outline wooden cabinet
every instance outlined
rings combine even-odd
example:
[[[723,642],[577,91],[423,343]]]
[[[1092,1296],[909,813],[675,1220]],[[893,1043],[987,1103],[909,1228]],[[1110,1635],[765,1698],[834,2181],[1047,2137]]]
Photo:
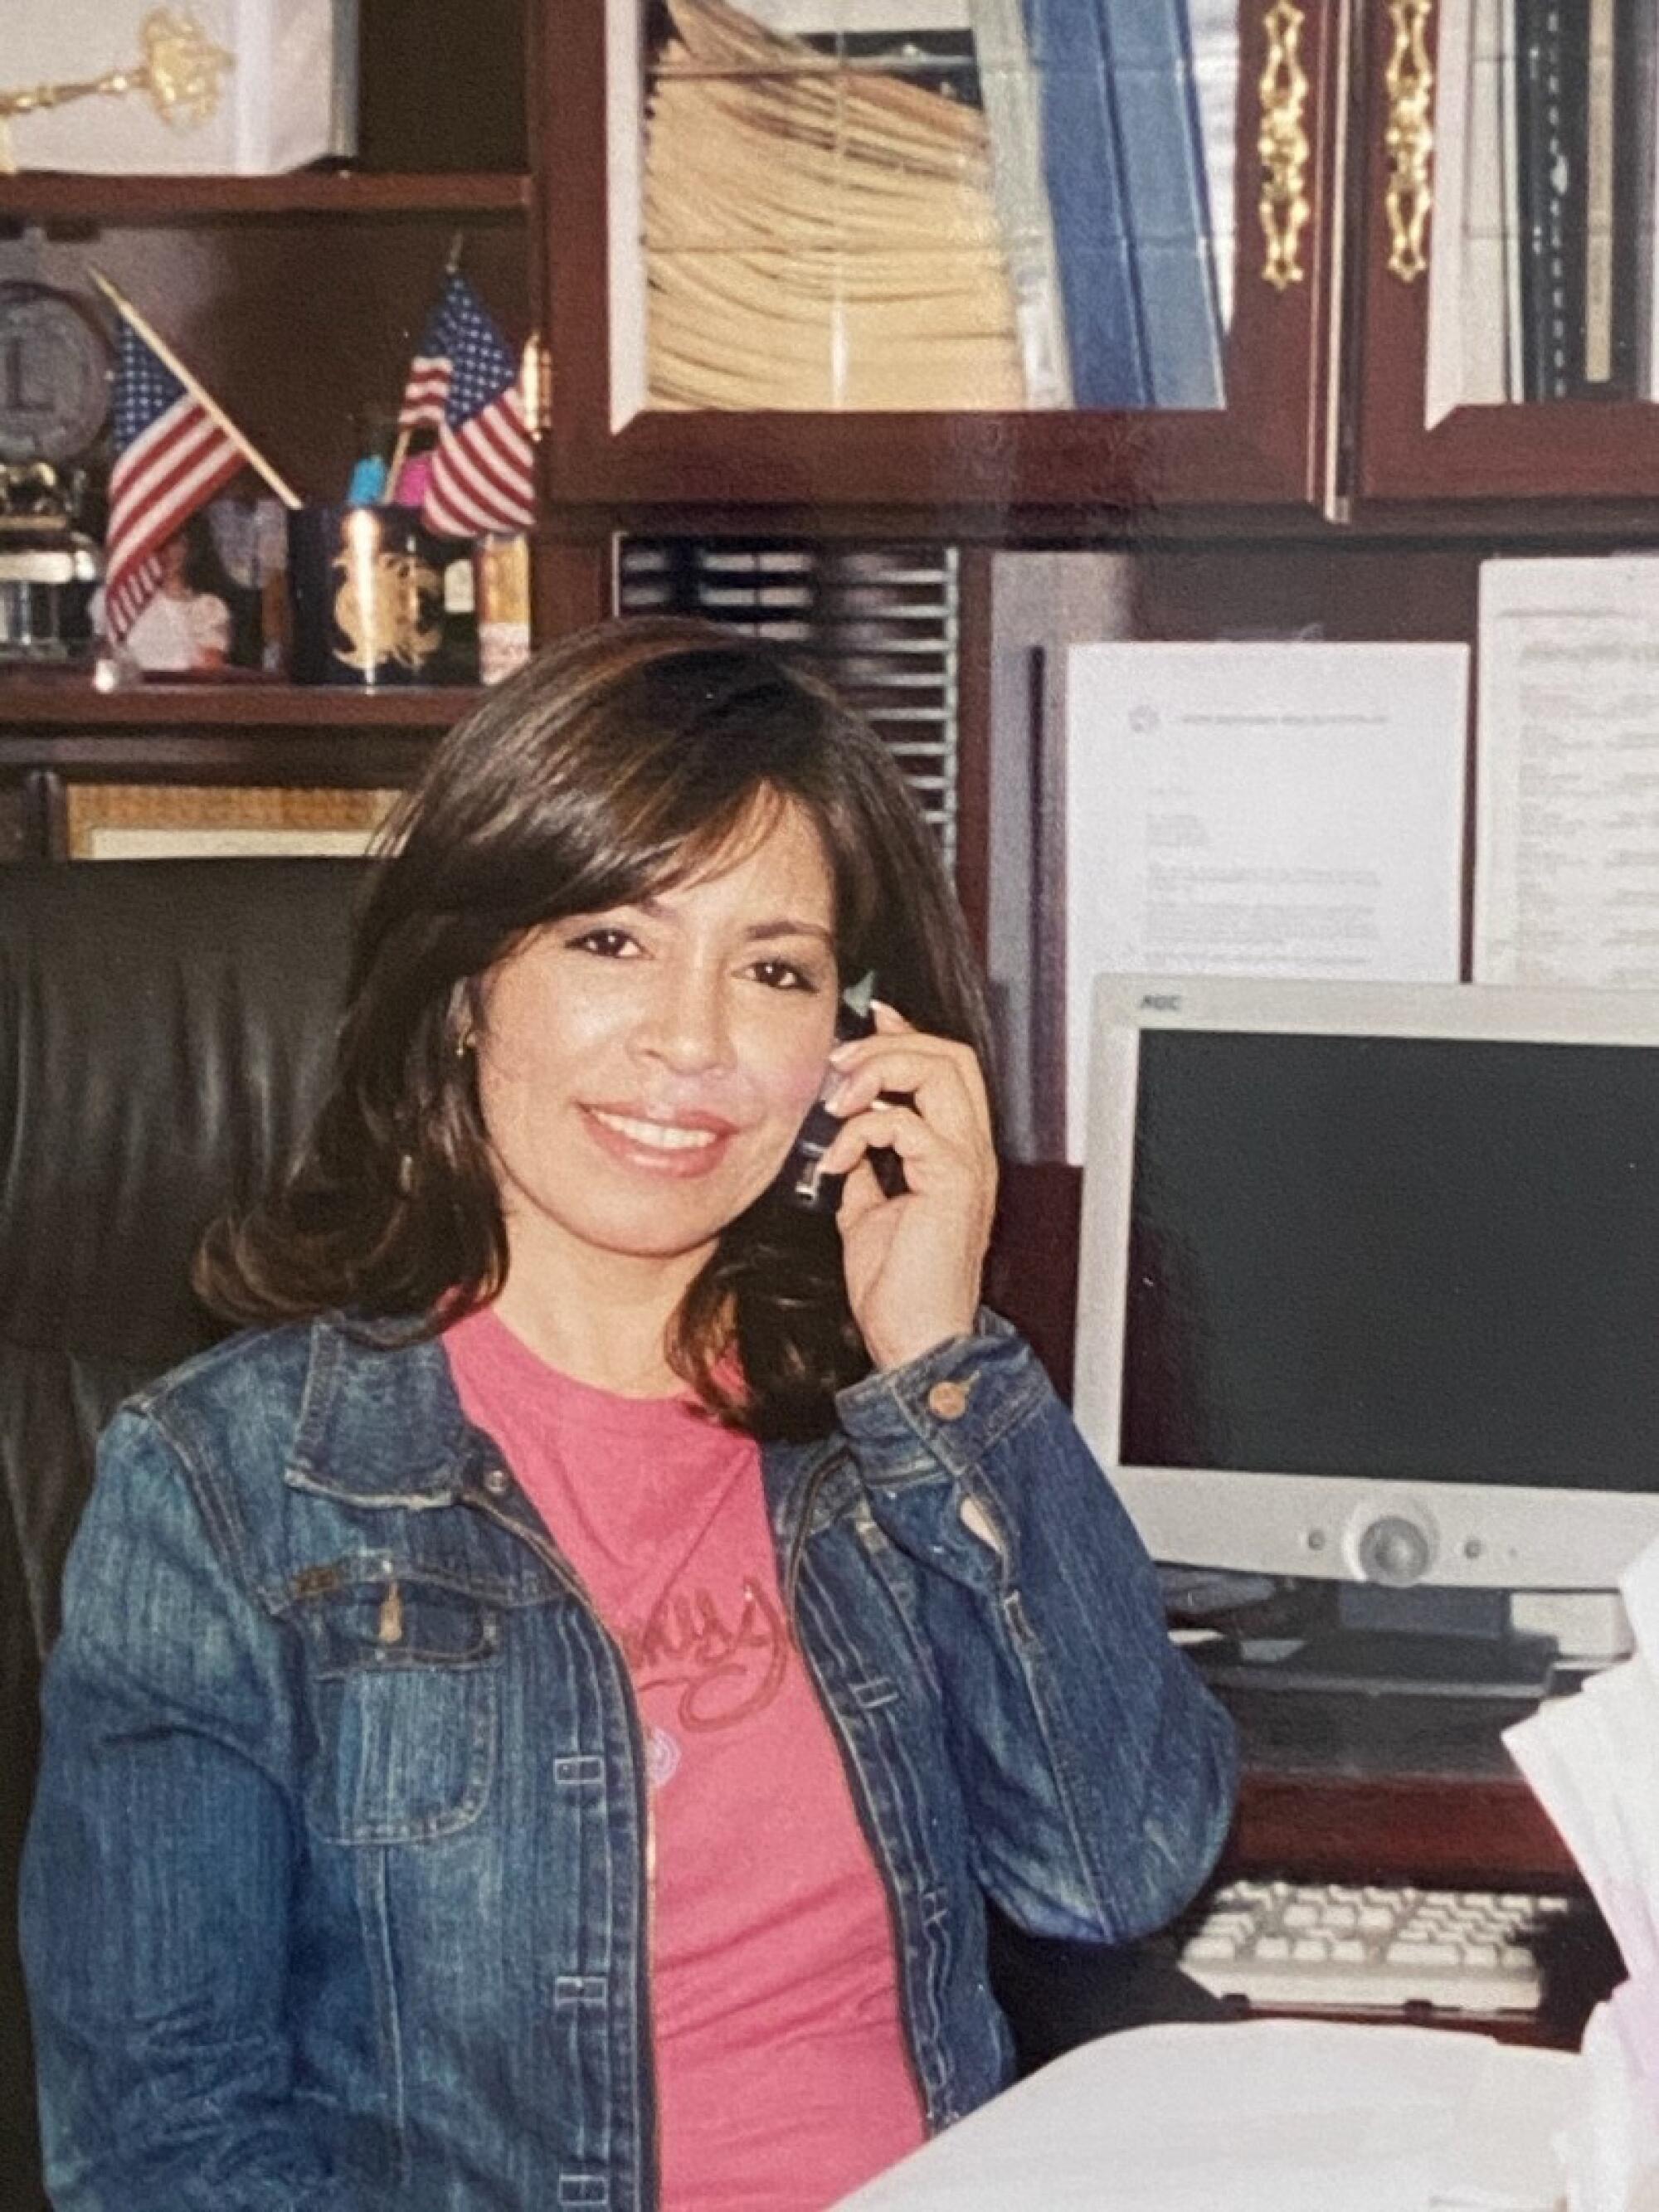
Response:
[[[1461,65],[1440,34],[1483,0],[1238,0],[1230,228],[1231,296],[1218,405],[1201,408],[697,406],[653,404],[638,353],[649,318],[642,179],[654,59],[674,26],[667,0],[362,0],[362,157],[351,169],[238,180],[24,176],[0,180],[0,270],[76,285],[92,259],[147,307],[283,471],[308,496],[337,495],[362,438],[363,409],[392,407],[451,236],[465,231],[467,266],[513,338],[544,328],[553,363],[535,599],[544,638],[611,609],[618,532],[1076,545],[1157,544],[1194,595],[1161,606],[1159,634],[1199,635],[1261,621],[1314,574],[1328,635],[1370,635],[1392,609],[1420,605],[1425,555],[1469,579],[1482,550],[1531,540],[1642,542],[1655,533],[1645,501],[1659,479],[1659,410],[1645,402],[1452,404],[1428,428],[1431,283],[1458,229],[1435,197],[1448,144],[1432,143],[1435,92]],[[0,673],[1,784],[70,760],[65,745],[130,737],[119,773],[179,776],[193,746],[209,774],[216,695],[162,725],[149,698],[104,702],[77,721],[72,683],[44,719],[37,685]],[[225,689],[223,725],[270,777],[301,772],[278,722]],[[343,734],[387,713],[429,728],[423,705],[366,709],[343,694],[316,692],[303,719]],[[855,20],[850,0],[749,0],[756,21]],[[963,696],[983,690],[983,592],[963,612]],[[676,239],[719,245],[713,218],[686,194],[664,220]],[[972,720],[964,725],[964,775],[983,775]],[[961,0],[957,20],[985,21],[977,0]]]
[[[847,510],[927,515],[941,534],[988,534],[1035,522],[1075,534],[1123,512],[1170,506],[1317,505],[1328,479],[1329,337],[1333,322],[1333,229],[1342,9],[1335,0],[1296,6],[1243,0],[1240,17],[1232,232],[1238,242],[1221,405],[1212,409],[966,409],[950,413],[653,406],[637,356],[650,320],[638,175],[652,46],[629,18],[633,0],[568,0],[559,9],[558,64],[545,81],[545,247],[556,361],[547,483],[554,525],[665,505],[714,517],[735,506],[828,523]],[[765,252],[749,254],[755,284],[774,281]],[[1267,276],[1270,238],[1280,241],[1280,282]],[[665,185],[655,201],[659,225],[676,222]],[[718,254],[720,232],[697,247]]]
[[[1352,149],[1347,191],[1358,217],[1352,378],[1342,404],[1353,457],[1350,480],[1361,520],[1400,501],[1425,503],[1467,528],[1468,510],[1494,501],[1529,502],[1538,520],[1571,532],[1586,518],[1614,527],[1651,528],[1635,505],[1659,493],[1659,405],[1643,397],[1518,398],[1530,380],[1522,358],[1525,331],[1510,337],[1508,379],[1477,377],[1478,397],[1436,382],[1436,291],[1474,230],[1483,239],[1493,219],[1472,183],[1462,190],[1462,159],[1484,127],[1457,95],[1496,65],[1508,74],[1501,98],[1509,99],[1520,59],[1507,46],[1498,57],[1471,48],[1480,11],[1466,0],[1401,0],[1390,6],[1370,1],[1355,47],[1362,142]],[[1598,211],[1578,204],[1570,219],[1601,238],[1615,295],[1607,311],[1642,313],[1644,326],[1633,336],[1638,389],[1659,390],[1659,364],[1649,358],[1654,236],[1650,191],[1651,136],[1643,165],[1620,147],[1606,179],[1607,204]],[[1492,330],[1504,314],[1525,316],[1526,275],[1510,269],[1507,300],[1477,274],[1474,298],[1455,285],[1453,295]],[[1572,339],[1584,343],[1583,267],[1569,276],[1565,310]],[[1607,100],[1638,65],[1622,55],[1610,58]],[[1523,216],[1510,252],[1528,252]],[[1644,65],[1651,133],[1651,54]],[[1591,10],[1559,12],[1579,27]]]

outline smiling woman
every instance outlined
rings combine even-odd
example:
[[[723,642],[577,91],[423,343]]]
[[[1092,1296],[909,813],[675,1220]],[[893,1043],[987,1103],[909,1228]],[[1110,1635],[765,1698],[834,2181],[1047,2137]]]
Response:
[[[507,684],[448,738],[396,819],[360,921],[331,1090],[292,1174],[204,1249],[199,1282],[222,1313],[256,1326],[154,1386],[111,1424],[66,1578],[22,1909],[49,2175],[58,2212],[515,2212],[545,2202],[639,2212],[819,2212],[1006,2082],[1013,2054],[987,1980],[987,1899],[1036,1935],[1121,1943],[1169,1918],[1204,1879],[1231,1808],[1228,1726],[1166,1636],[1146,1555],[1027,1346],[978,1303],[997,1180],[980,985],[935,848],[880,742],[815,676],[701,624],[641,620],[570,638]],[[844,1182],[834,1212],[802,1210],[781,1171],[817,1100],[839,1125],[821,1165]],[[877,971],[872,1032],[835,1043],[842,989]]]
[[[209,1242],[200,1272],[208,1302],[233,1318],[264,1322],[340,1306],[432,1334],[499,1296],[541,1351],[584,1379],[650,1390],[682,1378],[711,1409],[763,1437],[822,1434],[837,1389],[868,1370],[868,1349],[849,1310],[836,1226],[761,1201],[823,1075],[839,988],[869,969],[917,1029],[967,1047],[982,1120],[979,1172],[994,1179],[981,1067],[988,1050],[981,983],[937,848],[886,749],[826,684],[766,651],[699,623],[647,618],[588,632],[552,649],[453,732],[386,836],[393,853],[363,914],[335,1085],[296,1176],[264,1206]],[[606,1145],[592,1109],[713,1134],[706,1175],[665,1176],[649,1133]],[[660,1268],[629,1267],[626,1252],[548,1243],[572,1208],[582,1219],[651,1215]],[[538,1095],[550,1061],[564,1048],[596,1062],[552,1072],[550,1096]],[[512,1163],[539,1161],[533,1199]],[[546,1274],[580,1257],[583,1271],[557,1284]],[[529,1249],[513,1267],[514,1223]]]
[[[797,802],[759,801],[699,876],[633,904],[546,926],[497,966],[486,981],[476,1041],[479,1106],[497,1171],[510,1257],[497,1311],[522,1337],[568,1372],[638,1395],[672,1389],[662,1327],[715,1250],[721,1231],[765,1193],[824,1078],[837,992],[834,882],[817,826]]]

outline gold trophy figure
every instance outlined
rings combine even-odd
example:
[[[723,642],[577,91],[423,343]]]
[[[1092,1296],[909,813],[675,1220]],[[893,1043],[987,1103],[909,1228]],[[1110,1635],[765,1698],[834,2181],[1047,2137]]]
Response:
[[[144,58],[136,65],[107,72],[98,78],[0,91],[0,173],[14,173],[17,167],[9,125],[12,118],[91,96],[123,96],[137,91],[147,94],[157,113],[173,127],[184,130],[199,126],[216,112],[223,73],[234,65],[234,56],[212,44],[191,15],[160,7],[144,17],[140,31]]]

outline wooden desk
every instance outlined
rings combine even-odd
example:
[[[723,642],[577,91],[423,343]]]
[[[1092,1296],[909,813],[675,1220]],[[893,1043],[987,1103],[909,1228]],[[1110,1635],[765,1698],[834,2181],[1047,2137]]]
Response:
[[[1363,1781],[1339,1776],[1247,1767],[1224,1868],[1230,1875],[1267,1875],[1353,1882],[1413,1882],[1435,1887],[1576,1889],[1580,1887],[1572,1860],[1524,1784],[1449,1776],[1382,1775]]]
[[[1579,1887],[1574,1862],[1500,1742],[1500,1731],[1520,1711],[1486,1700],[1425,1697],[1307,1696],[1283,1691],[1225,1698],[1240,1729],[1244,1771],[1239,1812],[1229,1851],[1232,1871],[1360,1882],[1414,1882],[1425,1887],[1567,1889]]]
[[[1389,1766],[1389,1720],[1359,1751],[1322,1736],[1317,1722],[1296,1755],[1274,1757],[1245,1717],[1246,1761],[1237,1814],[1218,1880],[1245,1875],[1445,1888],[1556,1892],[1573,1897],[1574,1909],[1550,1923],[1538,1954],[1545,1994],[1536,2015],[1423,2014],[1437,2024],[1473,2028],[1512,2040],[1577,2049],[1589,2012],[1625,1975],[1621,1957],[1559,1836],[1490,1732],[1484,1757],[1478,1741],[1459,1751],[1455,1726],[1438,1738],[1420,1739],[1422,1716],[1391,1717],[1420,1733],[1419,1755],[1413,1762]],[[1288,1737],[1297,1727],[1292,1709],[1278,1723]],[[1273,1703],[1293,1708],[1297,1701],[1280,1693]]]
[[[1257,1700],[1243,1719],[1247,1773],[1228,1864],[1231,1869],[1356,1881],[1418,1881],[1438,1886],[1575,1887],[1572,1862],[1496,1739],[1498,1726],[1516,1714],[1458,1700],[1378,1701],[1297,1698],[1287,1693]],[[1071,1390],[1081,1174],[1063,1163],[1007,1165],[987,1281],[987,1298],[1021,1328],[1064,1394]]]
[[[1576,2045],[1589,2010],[1624,1974],[1618,1954],[1560,1839],[1504,1752],[1498,1732],[1522,1711],[1474,1698],[1307,1697],[1284,1691],[1229,1700],[1241,1725],[1245,1765],[1237,1816],[1217,1879],[1243,1875],[1455,1888],[1563,1892],[1582,1899],[1582,1910],[1565,1917],[1545,1958],[1546,2008],[1536,2022],[1441,2016],[1511,2038]],[[1063,1392],[1071,1389],[1080,1171],[1060,1164],[1009,1167],[986,1290],[989,1302],[1020,1326]]]

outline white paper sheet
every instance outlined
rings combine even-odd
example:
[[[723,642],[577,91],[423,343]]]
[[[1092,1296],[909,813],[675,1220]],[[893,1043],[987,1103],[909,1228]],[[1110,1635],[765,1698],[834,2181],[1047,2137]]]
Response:
[[[1529,1717],[1504,1732],[1504,1741],[1571,1850],[1623,1954],[1630,1975],[1592,2014],[1583,2041],[1577,2112],[1556,2143],[1570,2186],[1571,2212],[1659,2212],[1659,1542],[1641,1553],[1620,1577],[1620,1590],[1638,1646],[1634,1656],[1596,1675],[1574,1697],[1547,1700]]]
[[[1554,2212],[1563,2195],[1551,2139],[1576,2113],[1579,2063],[1574,2055],[1499,2045],[1482,2036],[1401,2027],[1266,2020],[1237,2024],[1152,2027],[1099,2039],[1039,2071],[843,2202],[842,2212]]]
[[[1613,986],[1659,984],[1659,561],[1639,556],[1486,562],[1480,573],[1477,842],[1474,974],[1480,982]]]
[[[1453,981],[1458,979],[1468,653],[1460,644],[1101,644],[1070,647],[1066,691],[1067,1157],[1082,1157],[1091,978],[1099,970]]]

